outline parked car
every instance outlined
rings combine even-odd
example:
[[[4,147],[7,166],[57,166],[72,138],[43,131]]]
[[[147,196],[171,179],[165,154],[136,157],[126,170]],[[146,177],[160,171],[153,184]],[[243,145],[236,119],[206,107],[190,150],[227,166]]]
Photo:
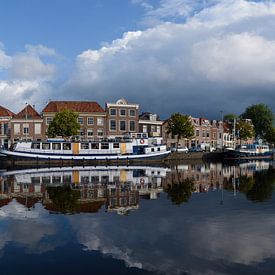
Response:
[[[203,152],[202,148],[194,146],[190,148],[189,151],[190,152]]]
[[[174,152],[179,152],[188,153],[188,148],[184,146],[182,147],[177,147],[179,148],[173,147],[172,146],[171,151]]]

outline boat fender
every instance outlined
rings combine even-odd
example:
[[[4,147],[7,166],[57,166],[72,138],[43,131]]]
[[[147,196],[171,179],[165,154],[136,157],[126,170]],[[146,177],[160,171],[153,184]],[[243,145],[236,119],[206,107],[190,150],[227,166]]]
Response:
[[[144,144],[144,139],[141,139],[140,142],[140,144]]]

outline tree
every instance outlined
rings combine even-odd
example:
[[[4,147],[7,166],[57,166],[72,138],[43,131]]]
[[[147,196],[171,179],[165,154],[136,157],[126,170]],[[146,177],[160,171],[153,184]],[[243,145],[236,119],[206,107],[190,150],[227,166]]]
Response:
[[[71,136],[77,135],[80,128],[80,126],[78,122],[77,121],[78,115],[72,111],[70,110],[65,109],[57,113],[54,117],[52,122],[51,122],[47,131],[47,135],[50,137],[61,136],[65,138],[67,138]]]
[[[251,119],[254,126],[256,137],[264,138],[265,139],[266,134],[271,127],[272,129],[274,117],[272,112],[270,108],[267,105],[263,104],[256,104],[250,106],[246,108],[245,112],[241,115],[242,118],[247,119]]]
[[[240,145],[242,140],[248,140],[246,139],[250,138],[254,137],[255,132],[252,124],[244,120],[239,120],[236,126],[237,132],[238,133],[238,137],[240,140]]]
[[[179,113],[174,113],[174,115],[173,113],[168,121],[167,130],[168,135],[169,134],[172,134],[173,136],[177,136],[177,144],[176,148],[178,148],[179,140],[181,138],[192,138],[194,135],[194,128],[190,119],[187,115],[183,115]]]
[[[273,144],[274,146],[275,142],[275,128],[273,127],[271,127],[266,131],[265,136],[265,140],[271,144]]]
[[[239,116],[238,118],[238,115],[232,113],[230,114],[226,114],[224,117],[224,121],[228,121],[232,122],[235,120],[233,119],[238,120]]]

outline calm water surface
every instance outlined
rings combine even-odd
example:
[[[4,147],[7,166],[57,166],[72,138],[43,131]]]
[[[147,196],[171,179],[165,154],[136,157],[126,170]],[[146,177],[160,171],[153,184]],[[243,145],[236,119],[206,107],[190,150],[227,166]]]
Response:
[[[39,169],[15,171],[2,171],[0,175],[0,266],[1,274],[94,274],[275,274],[275,202],[273,194],[275,179],[275,170],[270,162],[254,162],[235,165],[223,165],[219,163],[186,165],[178,165],[170,168],[152,167],[87,167]]]

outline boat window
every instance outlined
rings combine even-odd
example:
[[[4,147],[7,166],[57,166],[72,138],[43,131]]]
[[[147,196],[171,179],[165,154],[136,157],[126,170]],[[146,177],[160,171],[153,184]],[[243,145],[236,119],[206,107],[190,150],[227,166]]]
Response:
[[[147,134],[145,133],[143,133],[142,136],[143,138],[147,138]]]
[[[63,143],[63,150],[71,150],[71,143]]]
[[[42,149],[45,150],[50,150],[50,143],[42,143]]]
[[[160,151],[160,148],[157,148],[158,151]]]
[[[137,134],[137,138],[141,138],[143,136],[141,134]]]
[[[31,146],[32,149],[40,149],[40,143],[35,143],[33,142]]]
[[[119,143],[113,143],[113,148],[120,148]]]
[[[52,149],[55,150],[61,150],[61,143],[52,143]]]
[[[154,148],[151,148],[151,152],[154,152]]]
[[[109,149],[109,143],[102,143],[101,145],[101,149]]]
[[[46,184],[51,182],[51,177],[49,176],[43,176],[42,179],[42,183]]]
[[[91,146],[92,149],[99,149],[99,143],[92,143]]]
[[[81,149],[89,149],[89,143],[81,143]]]

